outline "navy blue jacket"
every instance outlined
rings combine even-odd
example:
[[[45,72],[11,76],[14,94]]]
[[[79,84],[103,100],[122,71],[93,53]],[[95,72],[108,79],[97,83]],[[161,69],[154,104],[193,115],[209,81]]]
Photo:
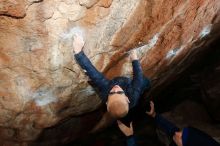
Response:
[[[185,127],[183,130],[182,136],[183,146],[220,146],[220,144],[217,142],[210,136],[202,131],[200,131],[200,130],[193,127],[187,126],[189,127]]]
[[[176,132],[181,130],[178,128],[172,123],[160,115],[158,114],[156,114],[155,119],[155,121],[158,127],[162,129],[169,137],[172,137],[175,133]]]
[[[78,63],[81,67],[81,68],[85,70],[87,75],[91,78],[93,85],[98,88],[101,100],[105,103],[106,103],[108,96],[108,95],[110,91],[114,85],[118,85],[124,90],[125,94],[129,99],[130,101],[129,105],[129,109],[133,108],[137,104],[141,94],[145,91],[144,90],[150,86],[150,83],[148,79],[143,76],[143,73],[139,61],[137,60],[132,61],[133,71],[133,79],[132,79],[125,77],[116,77],[111,80],[106,79],[103,74],[98,71],[92,64],[88,58],[84,53],[83,51],[82,51],[77,54],[75,54],[75,58]]]
[[[132,135],[127,137],[126,138],[126,145],[129,146],[137,146],[136,141],[136,137],[135,139],[134,135]]]
[[[179,131],[179,129],[174,125],[170,122],[158,114],[157,114],[155,118],[155,121],[158,127],[160,127],[168,136],[172,137],[173,135],[173,133],[174,135],[176,131]],[[137,146],[136,141],[134,136],[129,136],[131,137],[127,137],[126,144],[127,142],[127,146]],[[174,144],[172,141],[171,145],[173,145]]]
[[[195,128],[191,127],[185,127],[184,129],[183,127],[182,138],[183,146],[220,146],[220,144],[215,141],[212,137],[205,133]],[[174,133],[181,130],[178,128],[173,124],[169,121],[165,119],[165,118],[158,114],[157,114],[155,118],[155,121],[158,127],[160,127],[169,137],[173,137]],[[128,137],[127,138],[127,146],[137,146],[135,138],[132,136]],[[171,146],[177,146],[174,142],[173,140],[170,145]]]
[[[188,127],[183,128],[182,133],[182,140],[183,146],[220,146],[220,144],[216,142],[213,138],[204,132],[200,130],[193,127],[188,126]],[[181,130],[178,128],[173,124],[172,123],[161,116],[160,115],[156,115],[155,120],[158,126],[163,129],[168,136],[173,137],[174,133]],[[170,145],[171,146],[176,146],[176,144],[172,141]]]

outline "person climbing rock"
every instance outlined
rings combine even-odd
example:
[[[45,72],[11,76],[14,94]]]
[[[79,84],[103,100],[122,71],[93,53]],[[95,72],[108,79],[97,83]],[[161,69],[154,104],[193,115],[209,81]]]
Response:
[[[145,77],[144,77],[140,63],[137,56],[136,50],[132,51],[131,50],[130,57],[132,61],[133,71],[133,79],[127,77],[123,77],[119,76],[114,78],[111,80],[108,79],[93,66],[91,62],[88,58],[84,53],[83,48],[85,43],[82,36],[76,34],[75,36],[74,34],[73,46],[73,50],[75,59],[80,66],[85,72],[86,74],[91,80],[94,86],[97,88],[100,95],[101,100],[107,105],[107,110],[113,118],[118,119],[120,119],[125,122],[132,119],[129,112],[129,108],[130,110],[136,106],[141,95],[144,91],[145,89],[149,88],[150,84],[150,80]]]

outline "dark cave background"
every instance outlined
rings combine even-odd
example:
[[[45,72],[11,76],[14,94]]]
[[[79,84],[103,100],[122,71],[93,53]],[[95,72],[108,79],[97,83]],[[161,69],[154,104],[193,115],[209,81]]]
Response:
[[[220,131],[220,45],[219,38],[212,43],[202,52],[198,53],[192,64],[183,72],[181,76],[165,88],[160,91],[156,93],[152,93],[151,97],[153,97],[153,99],[157,113],[170,112],[177,106],[185,101],[193,102],[197,103],[203,107],[207,111],[209,118],[209,124],[216,126],[217,131]],[[141,101],[136,116],[135,121],[133,121],[134,129],[135,134],[137,139],[137,144],[140,146],[164,146],[164,144],[160,142],[156,132],[156,126],[153,119],[147,116],[144,112],[148,107],[147,101]],[[106,129],[94,134],[86,135],[78,139],[73,142],[66,145],[67,146],[121,146],[125,145],[125,137],[120,131],[115,123]],[[193,108],[188,110],[194,110]]]

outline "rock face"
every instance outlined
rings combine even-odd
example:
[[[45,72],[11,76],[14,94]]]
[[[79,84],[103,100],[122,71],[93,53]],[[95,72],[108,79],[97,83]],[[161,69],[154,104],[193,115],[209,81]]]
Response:
[[[157,94],[154,94],[155,100],[158,100],[159,104],[164,104],[160,111],[168,111],[177,104],[181,103],[183,101],[188,99],[196,101],[202,104],[206,110],[212,120],[216,122],[220,122],[220,101],[219,97],[220,95],[219,90],[220,84],[219,86],[220,79],[219,75],[220,61],[220,57],[219,59],[220,53],[219,48],[220,44],[217,40],[208,47],[209,49],[204,52],[197,54],[197,60],[191,64],[189,68],[183,72],[183,75],[170,85],[168,86],[162,91]],[[168,106],[165,105],[168,104]]]
[[[194,58],[195,54],[204,50],[204,48],[218,36],[220,31],[220,0],[160,0],[156,1],[146,0],[71,0],[2,0],[0,4],[0,113],[0,145],[60,145],[73,140],[93,128],[103,113],[95,110],[100,108],[101,102],[97,95],[91,86],[87,83],[88,79],[76,63],[72,56],[72,38],[75,33],[83,35],[86,40],[86,44],[84,50],[95,66],[109,78],[120,75],[126,75],[131,76],[132,72],[129,59],[125,56],[126,52],[136,47],[139,53],[139,56],[145,75],[152,79],[152,87],[151,91],[155,90],[162,85],[166,85],[168,80],[171,81],[183,71]]]

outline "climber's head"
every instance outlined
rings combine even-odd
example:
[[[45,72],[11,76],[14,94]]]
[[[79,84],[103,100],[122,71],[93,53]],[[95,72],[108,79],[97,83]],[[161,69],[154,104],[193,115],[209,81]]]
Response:
[[[127,115],[127,114],[129,110],[129,100],[127,96],[125,94],[123,90],[120,86],[116,85],[110,90],[108,97],[107,106],[107,108],[108,112],[115,118],[121,118]]]

